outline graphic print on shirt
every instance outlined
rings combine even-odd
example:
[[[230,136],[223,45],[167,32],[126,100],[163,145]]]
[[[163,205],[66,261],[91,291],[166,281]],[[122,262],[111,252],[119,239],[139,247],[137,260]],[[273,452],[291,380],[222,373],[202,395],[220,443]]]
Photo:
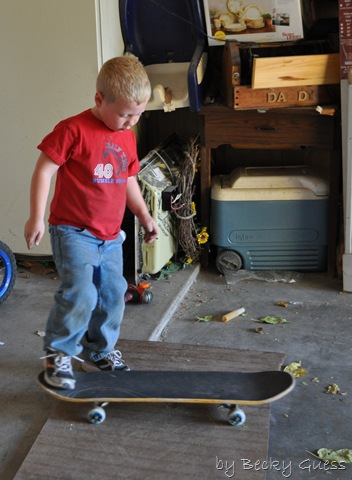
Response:
[[[93,183],[106,183],[110,184],[121,183],[126,183],[126,178],[120,175],[127,170],[128,166],[128,162],[126,154],[120,146],[111,142],[112,141],[107,141],[105,145],[105,150],[103,154],[104,163],[99,163],[95,166],[94,170],[94,174]]]

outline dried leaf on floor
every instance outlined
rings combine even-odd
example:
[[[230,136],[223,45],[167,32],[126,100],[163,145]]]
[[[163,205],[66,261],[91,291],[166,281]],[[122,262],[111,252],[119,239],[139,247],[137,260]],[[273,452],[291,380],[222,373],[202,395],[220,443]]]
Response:
[[[346,463],[352,463],[352,450],[348,449],[345,449],[333,450],[325,448],[322,448],[317,451],[318,458],[322,460],[327,461],[330,463],[339,463],[337,464]]]
[[[265,334],[264,329],[262,327],[258,327],[251,330],[252,331],[255,333],[260,334]]]
[[[298,362],[293,362],[285,367],[284,370],[284,371],[289,373],[295,377],[296,378],[301,378],[305,376],[308,372],[309,371],[301,366],[301,362],[300,361]]]
[[[206,323],[212,321],[213,317],[213,315],[207,315],[202,317],[198,316],[196,317],[199,323],[200,322],[204,322]]]
[[[265,316],[259,318],[260,323],[275,324],[288,323],[287,320],[281,317]]]
[[[346,395],[346,393],[342,393],[340,387],[335,382],[327,387],[326,393],[328,394],[337,395]]]
[[[282,307],[286,307],[284,308],[288,307],[289,303],[284,301],[278,301],[276,304],[276,305]]]

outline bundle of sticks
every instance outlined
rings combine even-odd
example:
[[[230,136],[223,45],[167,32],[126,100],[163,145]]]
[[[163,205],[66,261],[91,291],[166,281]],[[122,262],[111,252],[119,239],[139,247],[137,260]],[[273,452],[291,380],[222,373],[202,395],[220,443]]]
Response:
[[[179,221],[179,235],[178,242],[185,255],[194,262],[199,259],[201,251],[201,246],[198,242],[197,237],[197,231],[196,216],[197,214],[193,200],[195,189],[194,180],[197,169],[197,165],[199,161],[200,152],[199,137],[191,138],[183,157],[181,170],[178,179],[178,191],[180,196],[179,203],[179,207],[174,212]]]

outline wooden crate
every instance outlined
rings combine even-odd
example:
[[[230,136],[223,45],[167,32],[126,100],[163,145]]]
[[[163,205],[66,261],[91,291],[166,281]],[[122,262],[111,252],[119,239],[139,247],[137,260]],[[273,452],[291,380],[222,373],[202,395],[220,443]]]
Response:
[[[339,85],[317,85],[298,87],[266,88],[254,89],[249,86],[242,85],[233,87],[233,105],[235,110],[239,110],[267,108],[272,108],[293,107],[336,104],[338,100],[339,90]]]
[[[275,88],[304,86],[307,85],[322,85],[339,84],[340,80],[340,58],[339,54],[318,54],[316,55],[306,55],[265,58],[254,58],[252,74],[252,83],[251,85],[253,89],[274,87]]]
[[[253,58],[253,64],[249,64],[242,61],[241,50],[247,48],[234,43],[229,43],[224,47],[223,58],[222,91],[225,104],[239,110],[265,108],[275,108],[339,104],[339,54],[298,55],[277,57],[269,57]]]

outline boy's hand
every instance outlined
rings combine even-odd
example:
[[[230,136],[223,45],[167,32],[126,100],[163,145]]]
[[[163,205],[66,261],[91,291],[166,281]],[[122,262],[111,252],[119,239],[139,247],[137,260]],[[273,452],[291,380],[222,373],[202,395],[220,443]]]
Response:
[[[24,234],[28,249],[30,249],[39,244],[45,232],[45,226],[44,221],[46,204],[48,198],[51,180],[54,175],[57,171],[59,167],[52,159],[42,152],[39,157],[32,177],[30,195],[30,215],[28,220],[25,225],[25,229]]]
[[[45,226],[44,221],[39,221],[41,222],[29,220],[26,222],[25,227],[24,235],[26,242],[27,246],[29,250],[33,248],[34,246],[38,246],[44,234],[45,230]]]
[[[154,219],[150,216],[149,216],[148,220],[142,223],[143,222],[141,222],[145,232],[144,235],[144,240],[146,243],[150,243],[154,241],[157,238],[158,234],[158,228],[156,223]]]
[[[127,205],[133,214],[136,215],[144,229],[144,241],[147,243],[151,243],[157,238],[158,234],[158,228],[156,222],[150,214],[141,192],[140,188],[136,179],[136,177],[129,177],[127,184]]]

